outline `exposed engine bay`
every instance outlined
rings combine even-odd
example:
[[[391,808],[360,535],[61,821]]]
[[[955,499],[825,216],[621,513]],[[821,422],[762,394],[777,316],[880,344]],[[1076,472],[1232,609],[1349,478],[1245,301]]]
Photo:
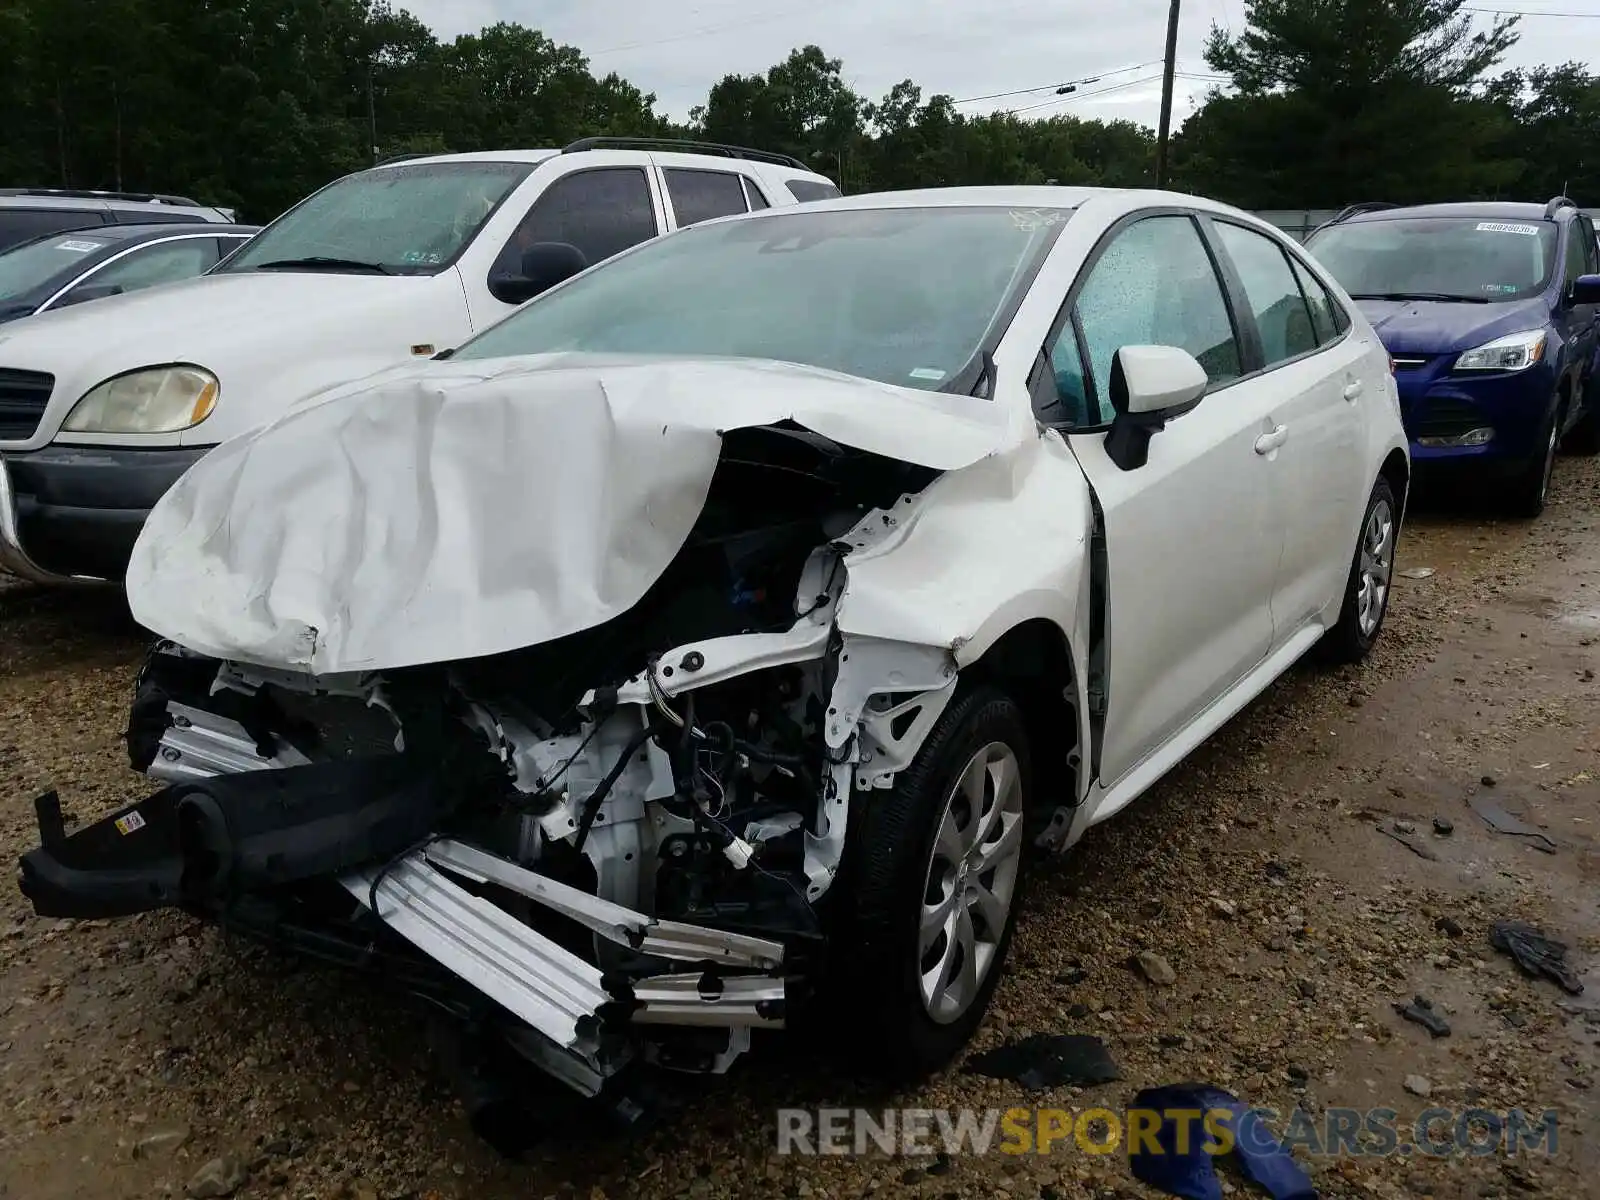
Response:
[[[840,869],[852,796],[892,786],[955,691],[957,667],[949,649],[842,636],[832,617],[848,582],[847,557],[896,525],[896,512],[940,472],[846,447],[789,422],[726,432],[708,499],[683,548],[641,601],[613,619],[556,640],[488,657],[375,672],[317,676],[207,657],[168,640],[158,644],[141,674],[127,730],[130,759],[163,790],[69,837],[54,793],[38,800],[42,847],[24,858],[24,887],[39,912],[80,918],[179,906],[247,934],[350,965],[384,964],[396,979],[458,1017],[493,1025],[519,1052],[582,1094],[594,1096],[631,1061],[720,1073],[748,1046],[752,1028],[781,1025],[826,969],[829,891]]]

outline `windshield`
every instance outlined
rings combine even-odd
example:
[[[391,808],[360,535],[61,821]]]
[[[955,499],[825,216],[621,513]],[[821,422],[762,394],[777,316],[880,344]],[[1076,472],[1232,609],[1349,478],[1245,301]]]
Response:
[[[219,273],[294,269],[432,275],[451,263],[499,204],[533,169],[535,164],[515,162],[452,162],[405,165],[371,170],[336,181],[288,212],[217,269]]]
[[[0,254],[0,301],[12,300],[34,291],[58,277],[65,283],[82,263],[108,245],[107,241],[91,237],[57,233],[16,246]]]
[[[1414,297],[1486,301],[1516,300],[1540,294],[1549,282],[1555,261],[1557,229],[1551,222],[1441,217],[1372,220],[1329,227],[1307,241],[1307,246],[1354,298]]]
[[[1070,216],[1070,210],[1013,210],[994,206],[790,212],[694,227],[633,249],[540,299],[464,345],[454,357],[468,359],[557,352],[773,359],[818,367],[892,384],[933,391],[953,381],[977,355]]]

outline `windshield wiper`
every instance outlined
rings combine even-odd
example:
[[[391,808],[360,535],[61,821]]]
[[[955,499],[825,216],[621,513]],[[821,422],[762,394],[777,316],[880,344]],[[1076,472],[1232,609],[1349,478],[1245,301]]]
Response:
[[[270,261],[256,266],[254,270],[304,269],[359,270],[386,275],[394,275],[398,273],[392,268],[380,263],[329,256],[310,256],[305,257]]]
[[[1488,299],[1483,297],[1433,292],[1391,292],[1387,293],[1368,293],[1352,294],[1352,299],[1359,300],[1422,301],[1461,302],[1483,304],[1491,303]]]

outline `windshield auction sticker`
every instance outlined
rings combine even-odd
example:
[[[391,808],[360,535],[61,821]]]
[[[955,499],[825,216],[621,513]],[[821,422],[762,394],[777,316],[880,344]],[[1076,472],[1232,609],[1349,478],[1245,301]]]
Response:
[[[1538,226],[1529,224],[1494,222],[1481,222],[1476,225],[1476,231],[1485,232],[1506,233],[1527,236],[1538,236],[1539,230]]]

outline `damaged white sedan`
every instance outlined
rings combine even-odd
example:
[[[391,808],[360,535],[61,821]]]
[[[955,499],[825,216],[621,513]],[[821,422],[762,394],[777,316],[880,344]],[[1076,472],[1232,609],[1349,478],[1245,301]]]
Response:
[[[1387,353],[1339,286],[1278,231],[1236,210],[1177,194],[1039,188],[958,190],[857,197],[708,223],[647,244],[569,279],[449,355],[310,397],[273,424],[224,443],[194,466],[148,518],[126,578],[133,615],[162,639],[141,676],[128,730],[132,760],[164,789],[69,837],[54,793],[38,800],[42,845],[23,859],[23,887],[40,913],[97,917],[178,905],[236,930],[329,959],[379,969],[589,1096],[604,1095],[635,1062],[714,1073],[830,986],[872,1065],[911,1075],[939,1068],[967,1042],[997,984],[1031,851],[1064,849],[1127,804],[1315,645],[1348,662],[1368,653],[1383,622],[1410,470]]]

